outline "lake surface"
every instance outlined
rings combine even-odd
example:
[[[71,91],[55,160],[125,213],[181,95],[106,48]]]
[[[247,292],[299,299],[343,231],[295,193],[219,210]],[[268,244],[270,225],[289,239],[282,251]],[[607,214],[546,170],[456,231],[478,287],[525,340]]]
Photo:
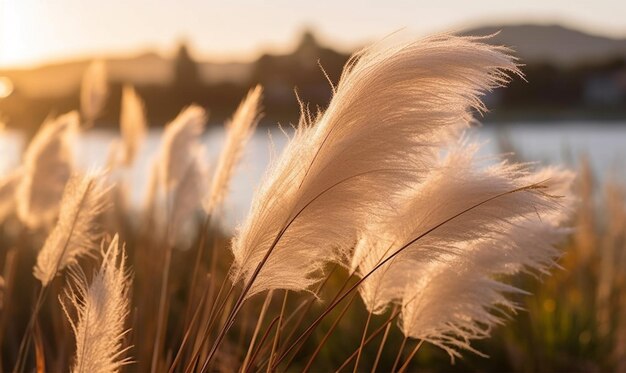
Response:
[[[541,165],[562,165],[577,168],[582,156],[587,156],[598,179],[612,179],[626,184],[626,122],[590,122],[586,121],[554,124],[517,123],[499,127],[489,126],[470,130],[468,136],[484,143],[481,154],[486,155],[497,155],[512,148],[524,161],[537,162]],[[277,155],[287,142],[286,136],[280,131],[261,128],[252,138],[236,173],[231,188],[231,192],[226,202],[225,219],[228,227],[234,227],[246,214],[254,191],[272,157],[272,142]],[[75,144],[75,150],[79,167],[84,168],[104,166],[111,142],[118,136],[114,131],[92,130],[80,135]],[[135,164],[126,174],[132,188],[132,200],[138,205],[143,202],[150,165],[159,148],[161,130],[151,130],[148,135]],[[8,172],[18,164],[25,141],[19,133],[9,131],[0,135],[0,176]],[[221,127],[211,126],[204,137],[209,165],[214,162],[221,149],[224,132]],[[511,144],[503,148],[502,143]]]

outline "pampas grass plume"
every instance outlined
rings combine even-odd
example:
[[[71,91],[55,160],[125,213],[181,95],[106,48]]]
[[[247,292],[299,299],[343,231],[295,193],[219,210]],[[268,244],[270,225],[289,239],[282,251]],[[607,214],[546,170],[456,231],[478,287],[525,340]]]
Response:
[[[200,145],[199,141],[207,119],[206,111],[198,105],[191,105],[183,110],[173,121],[166,126],[162,136],[162,140],[160,156],[158,161],[160,178],[161,184],[165,191],[171,191],[180,183],[187,169],[187,167],[197,156]]]
[[[145,136],[147,128],[144,103],[133,87],[129,85],[123,87],[122,96],[120,123],[121,132],[123,140],[123,148],[122,161],[127,167],[132,163]]]
[[[262,94],[262,89],[260,85],[249,92],[247,96],[237,109],[231,121],[226,124],[226,138],[224,147],[221,153],[212,179],[211,186],[207,195],[203,202],[203,206],[207,214],[210,214],[224,199],[228,191],[228,185],[237,163],[241,156],[244,148],[247,142],[254,132],[259,119],[259,107]]]
[[[22,174],[22,168],[17,168],[19,169],[14,170],[5,176],[0,180],[0,223],[4,221],[8,215],[14,212],[15,206],[15,191],[20,181]]]
[[[197,210],[206,190],[207,180],[207,173],[206,166],[203,161],[202,151],[198,151],[199,154],[189,163],[181,180],[173,192],[171,208],[169,219],[169,240],[172,245],[178,240],[181,229],[190,219]]]
[[[33,271],[35,277],[41,281],[43,286],[47,286],[54,277],[62,270],[68,266],[75,263],[78,257],[92,255],[99,235],[96,223],[96,218],[105,208],[107,204],[107,193],[110,188],[104,185],[105,175],[97,171],[91,171],[83,175],[75,174],[68,182],[63,195],[58,222],[47,238],[41,250],[38,255],[36,264]]]
[[[422,237],[409,245],[367,278],[359,289],[369,310],[374,313],[382,313],[389,304],[402,301],[404,288],[420,274],[416,270],[424,263],[440,261],[443,256],[465,256],[467,243],[499,235],[505,236],[509,242],[516,242],[525,236],[521,233],[506,237],[513,225],[520,226],[527,220],[540,215],[547,227],[552,216],[563,211],[560,198],[555,197],[571,184],[572,174],[566,171],[548,170],[534,174],[521,165],[512,165],[504,162],[482,167],[476,157],[479,148],[478,144],[466,144],[454,149],[436,165],[423,182],[400,198],[403,209],[399,210],[396,217],[371,226],[365,231],[354,252],[350,268],[360,276],[366,276],[380,263],[416,237]],[[499,251],[503,257],[513,258],[522,265],[527,264],[531,267],[538,267],[556,255],[554,248],[536,245],[532,243],[511,252]],[[462,214],[440,226],[437,226],[457,214]],[[523,189],[538,182],[540,186]]]
[[[234,279],[249,282],[255,276],[250,294],[270,289],[304,290],[320,279],[324,265],[330,261],[341,261],[353,247],[361,227],[369,221],[391,215],[398,207],[390,203],[396,195],[423,177],[436,159],[440,146],[470,122],[470,109],[485,109],[479,98],[482,93],[507,82],[507,72],[518,73],[514,60],[504,49],[487,45],[474,38],[442,36],[419,41],[393,45],[379,44],[356,55],[345,69],[327,110],[313,120],[305,111],[294,136],[278,161],[273,166],[254,197],[250,213],[234,239],[233,250],[235,261]]]
[[[23,174],[16,189],[17,214],[21,221],[31,228],[36,228],[51,225],[58,213],[59,203],[66,183],[72,173],[74,161],[71,146],[71,139],[78,129],[79,119],[77,112],[71,112],[55,119],[46,121],[31,141],[23,156]]]
[[[441,207],[450,217],[463,206],[450,206],[459,203],[475,204],[475,199],[486,200],[480,193],[502,196],[483,204],[460,216],[409,247],[377,275],[367,279],[363,285],[369,284],[369,289],[362,292],[366,299],[387,302],[399,302],[402,306],[402,330],[406,336],[430,342],[446,350],[452,358],[459,355],[459,348],[480,353],[470,346],[470,340],[488,337],[493,327],[504,322],[506,313],[514,311],[519,307],[505,296],[509,293],[523,293],[523,291],[502,282],[503,276],[510,276],[519,272],[546,273],[554,266],[560,252],[554,247],[563,240],[570,231],[560,226],[571,211],[573,200],[570,190],[574,175],[568,171],[548,168],[535,172],[526,171],[520,166],[513,166],[502,163],[490,166],[466,179],[463,171],[455,168],[455,163],[449,165],[448,177],[440,179],[439,191],[445,200],[424,197],[420,215],[440,215],[436,208]],[[515,193],[503,194],[502,190],[524,186],[536,184],[537,188],[523,189]],[[413,216],[416,226],[423,224],[419,216]],[[445,184],[458,186],[449,188]]]
[[[97,59],[89,65],[83,77],[81,88],[80,96],[81,112],[85,119],[89,122],[93,121],[98,116],[105,105],[108,93],[107,74],[105,62]]]
[[[106,251],[102,253],[103,258],[99,271],[95,273],[90,284],[82,271],[78,269],[71,271],[71,282],[64,292],[71,306],[78,312],[76,322],[70,317],[67,305],[62,301],[63,308],[70,322],[76,338],[76,356],[71,370],[76,373],[98,373],[119,372],[122,367],[130,362],[130,358],[124,356],[130,347],[124,347],[124,339],[129,330],[125,328],[125,323],[130,311],[129,301],[129,294],[131,286],[131,280],[126,264],[126,256],[125,251],[116,234]]]

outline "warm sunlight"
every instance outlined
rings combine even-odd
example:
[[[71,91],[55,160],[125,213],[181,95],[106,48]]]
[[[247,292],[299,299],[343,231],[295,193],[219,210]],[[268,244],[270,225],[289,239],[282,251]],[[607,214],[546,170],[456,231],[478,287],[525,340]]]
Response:
[[[0,99],[3,98],[8,97],[13,91],[14,86],[13,85],[12,81],[7,77],[0,76]]]
[[[626,0],[475,0],[306,0],[106,0],[0,0],[0,372],[188,372],[396,372],[626,372],[626,17]]]
[[[510,2],[498,0],[483,0],[480,6],[463,0],[441,0],[434,2],[414,2],[403,0],[390,0],[384,2],[348,0],[344,1],[321,0],[310,3],[286,0],[262,1],[239,0],[224,2],[196,0],[168,1],[126,1],[122,0],[98,1],[62,0],[52,1],[30,0],[0,0],[0,66],[29,66],[72,58],[103,54],[127,55],[153,49],[170,53],[180,38],[190,40],[200,56],[222,61],[250,60],[267,50],[284,51],[293,45],[293,35],[305,28],[316,29],[323,40],[345,49],[353,49],[401,29],[419,35],[486,24],[510,23],[514,22],[557,23],[577,26],[590,33],[621,37],[626,31],[621,28],[626,5],[623,1],[601,0],[590,13],[588,2],[565,0]]]

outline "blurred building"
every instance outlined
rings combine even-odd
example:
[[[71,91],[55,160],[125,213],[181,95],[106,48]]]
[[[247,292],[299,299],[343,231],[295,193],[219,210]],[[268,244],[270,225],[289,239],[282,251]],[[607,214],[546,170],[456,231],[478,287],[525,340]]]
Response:
[[[336,84],[349,56],[319,43],[312,32],[306,31],[295,49],[289,54],[264,54],[251,63],[215,63],[196,60],[191,44],[181,43],[173,59],[149,53],[131,58],[110,59],[106,61],[110,85],[108,104],[95,125],[117,127],[122,85],[128,83],[135,85],[140,95],[145,99],[150,125],[162,126],[177,115],[182,107],[195,102],[209,109],[211,123],[220,123],[230,116],[247,91],[257,83],[265,87],[264,104],[265,112],[264,123],[296,123],[300,114],[295,91],[314,114],[317,108],[325,108],[331,97],[331,84]],[[553,119],[565,116],[581,118],[626,118],[626,42],[588,35],[561,27],[524,25],[520,26],[498,26],[503,32],[486,41],[501,45],[515,45],[522,62],[526,80],[514,79],[507,89],[495,91],[485,98],[491,111],[484,121]],[[90,61],[78,61],[27,69],[19,69],[0,71],[13,88],[8,96],[0,99],[0,113],[9,125],[33,132],[47,115],[61,113],[78,108],[80,80]],[[482,28],[465,32],[474,35],[483,35],[491,32],[493,28]],[[547,44],[560,46],[555,49],[544,48]],[[540,36],[551,42],[536,42]]]

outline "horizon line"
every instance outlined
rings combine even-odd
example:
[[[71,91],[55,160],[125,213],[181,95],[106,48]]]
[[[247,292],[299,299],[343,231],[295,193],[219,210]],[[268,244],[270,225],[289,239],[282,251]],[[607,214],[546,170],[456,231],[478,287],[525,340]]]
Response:
[[[303,25],[299,30],[294,31],[290,41],[286,43],[262,43],[247,51],[223,53],[212,51],[199,51],[194,45],[194,40],[186,35],[174,37],[169,46],[157,45],[150,43],[128,48],[106,49],[72,53],[68,53],[63,56],[54,56],[47,58],[37,58],[30,62],[13,62],[5,63],[0,60],[0,71],[17,70],[33,70],[46,67],[71,63],[83,63],[98,59],[109,60],[119,60],[137,58],[147,55],[155,55],[165,59],[174,58],[178,47],[182,45],[186,45],[195,61],[203,63],[227,64],[248,64],[253,63],[265,54],[281,55],[290,54],[297,48],[305,32],[311,32],[320,46],[329,48],[341,53],[350,54],[371,42],[373,38],[364,38],[360,41],[347,42],[332,41],[332,37],[327,36],[318,28]],[[514,21],[504,21],[500,22],[490,21],[478,21],[470,22],[454,27],[449,27],[442,31],[428,33],[424,32],[412,32],[404,28],[399,28],[420,37],[424,37],[428,35],[444,33],[457,33],[474,29],[495,27],[536,26],[548,27],[553,26],[561,27],[591,36],[617,40],[626,40],[626,31],[620,35],[610,32],[603,32],[596,28],[565,21],[551,20],[542,21],[536,20]],[[380,39],[386,37],[382,35]]]

